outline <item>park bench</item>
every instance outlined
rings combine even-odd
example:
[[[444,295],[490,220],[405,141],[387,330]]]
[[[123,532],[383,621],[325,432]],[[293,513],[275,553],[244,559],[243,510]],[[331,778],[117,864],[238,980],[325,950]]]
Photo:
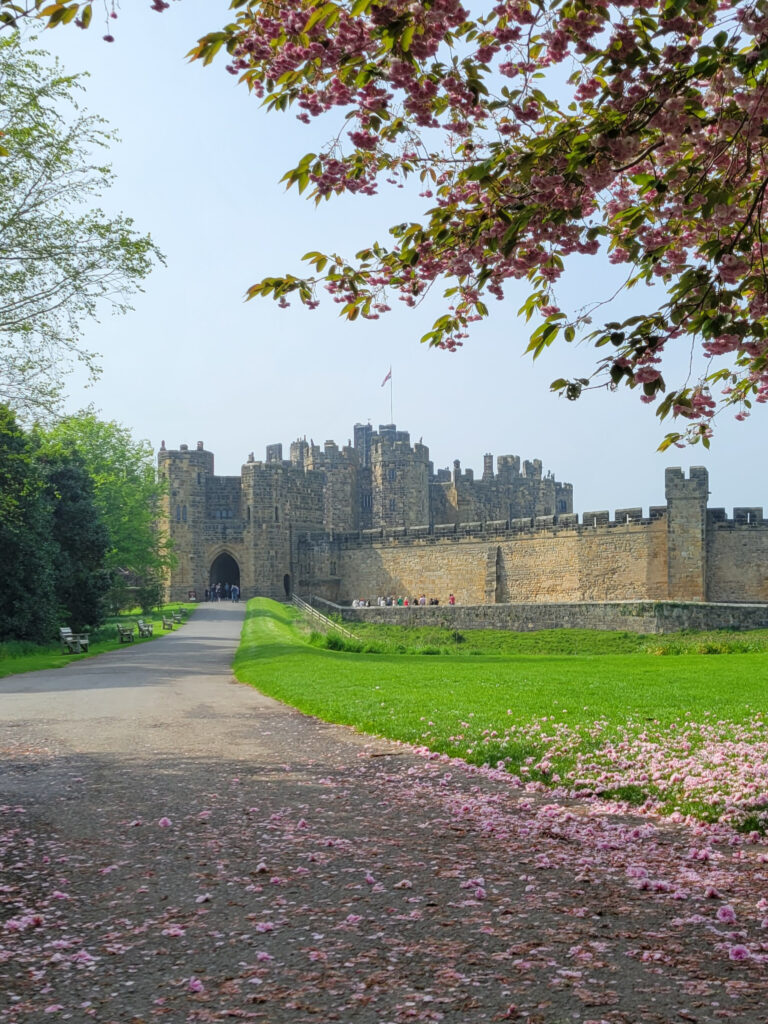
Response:
[[[138,619],[137,622],[139,637],[151,637],[153,634],[153,623],[147,623],[142,619]]]
[[[61,627],[59,631],[62,648],[62,653],[68,653],[79,654],[84,652],[88,652],[89,644],[89,635],[85,633],[73,633],[70,627]]]
[[[169,630],[173,630],[173,619],[166,616],[162,616],[162,625],[163,629]]]
[[[135,640],[134,631],[132,626],[125,626],[118,624],[117,627],[118,638],[120,643],[130,643]]]
[[[183,617],[182,612],[178,611],[173,613],[172,618],[174,623],[179,624],[183,624]]]

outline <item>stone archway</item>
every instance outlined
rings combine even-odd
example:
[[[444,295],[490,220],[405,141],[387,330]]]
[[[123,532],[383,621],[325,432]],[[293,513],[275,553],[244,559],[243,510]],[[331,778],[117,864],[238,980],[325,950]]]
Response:
[[[219,583],[224,584],[236,585],[240,588],[240,571],[238,563],[233,556],[226,552],[223,552],[216,557],[211,565],[209,576],[210,585],[214,586]]]

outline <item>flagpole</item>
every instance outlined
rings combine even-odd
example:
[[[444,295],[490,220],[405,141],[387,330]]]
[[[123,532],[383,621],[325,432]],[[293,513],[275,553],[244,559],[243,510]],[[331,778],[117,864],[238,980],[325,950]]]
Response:
[[[394,424],[393,409],[393,380],[391,374],[391,367],[390,370],[390,423]]]

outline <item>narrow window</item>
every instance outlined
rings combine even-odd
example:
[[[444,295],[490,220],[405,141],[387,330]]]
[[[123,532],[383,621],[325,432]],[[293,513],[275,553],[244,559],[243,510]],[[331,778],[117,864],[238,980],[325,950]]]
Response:
[[[396,479],[396,471],[394,468],[390,468],[388,472],[388,478],[390,482],[394,482]]]
[[[274,511],[274,519],[275,523],[279,523],[279,510],[278,506],[275,506]]]
[[[202,482],[202,476],[200,472],[198,472],[197,475],[197,483],[199,486]]]
[[[181,521],[181,509],[180,505],[176,505],[176,521],[179,522]]]
[[[185,504],[182,508],[182,521],[185,522],[187,521],[187,507]]]
[[[395,512],[396,510],[396,500],[391,498],[389,508],[390,512]]]
[[[247,508],[247,521],[250,522],[251,520],[251,508],[249,505]]]

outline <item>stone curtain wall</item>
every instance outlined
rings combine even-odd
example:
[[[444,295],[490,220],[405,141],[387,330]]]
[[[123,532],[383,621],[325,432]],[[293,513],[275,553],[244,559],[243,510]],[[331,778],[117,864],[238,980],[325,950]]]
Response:
[[[499,601],[504,602],[600,601],[649,599],[658,600],[666,598],[666,530],[664,521],[630,523],[523,534],[500,545],[502,556],[502,573]]]
[[[749,525],[733,521],[709,524],[707,540],[707,596],[710,601],[768,601],[768,522],[762,520]]]
[[[379,595],[407,596],[410,600],[424,593],[429,597],[438,597],[442,603],[447,603],[450,592],[460,592],[464,603],[486,603],[486,570],[487,542],[467,540],[452,543],[416,540],[387,543],[344,545],[339,552],[338,573],[341,578],[340,600],[350,602],[356,598],[373,600]]]
[[[525,631],[561,628],[596,629],[640,633],[671,633],[683,630],[746,629],[768,628],[768,605],[664,602],[562,603],[552,604],[511,604],[490,606],[475,606],[396,608],[358,608],[339,607],[328,602],[315,600],[318,609],[325,613],[338,612],[346,623],[369,622],[407,626],[429,626],[463,630],[480,628]]]
[[[563,601],[662,600],[667,597],[666,523],[660,520],[525,531],[494,531],[478,524],[472,531],[436,526],[433,533],[420,537],[417,530],[401,531],[399,537],[376,530],[374,536],[342,539],[338,544],[337,573],[340,578],[339,599],[350,603],[354,598],[374,600],[380,595],[437,597],[443,605],[452,592],[463,605],[517,602],[545,603]],[[322,585],[314,589],[323,596],[331,596]]]

